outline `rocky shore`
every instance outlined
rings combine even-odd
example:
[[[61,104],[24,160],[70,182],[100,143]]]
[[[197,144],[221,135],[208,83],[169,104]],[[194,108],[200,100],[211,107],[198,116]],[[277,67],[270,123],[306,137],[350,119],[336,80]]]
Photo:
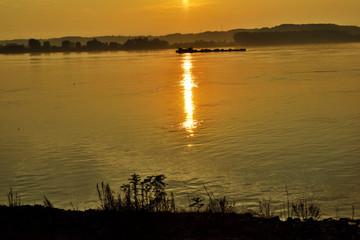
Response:
[[[326,219],[319,221],[310,220],[303,222],[298,219],[289,219],[283,222],[278,218],[262,218],[254,217],[250,214],[215,214],[190,212],[168,213],[134,212],[117,212],[94,210],[74,211],[45,207],[39,205],[31,206],[14,207],[0,206],[0,239],[315,239],[360,239],[360,220],[340,219],[341,220]]]

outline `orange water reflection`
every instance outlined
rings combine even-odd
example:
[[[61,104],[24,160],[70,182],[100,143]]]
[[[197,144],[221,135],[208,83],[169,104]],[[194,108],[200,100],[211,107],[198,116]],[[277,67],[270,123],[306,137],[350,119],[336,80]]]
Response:
[[[193,133],[195,128],[197,127],[198,123],[194,118],[195,105],[193,101],[193,88],[198,86],[194,83],[194,78],[192,74],[192,58],[191,54],[184,54],[183,57],[183,62],[182,66],[183,70],[183,78],[181,82],[182,87],[183,85],[184,105],[184,111],[186,114],[186,118],[182,125],[186,130],[186,131],[190,133],[191,137]]]

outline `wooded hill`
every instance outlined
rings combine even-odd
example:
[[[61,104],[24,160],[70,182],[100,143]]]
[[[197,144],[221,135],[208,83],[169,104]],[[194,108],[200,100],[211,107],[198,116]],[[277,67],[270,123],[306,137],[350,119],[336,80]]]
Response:
[[[42,39],[38,39],[42,44],[47,41],[53,46],[61,46],[62,42],[67,40],[71,42],[78,42],[83,45],[95,38],[99,41],[106,43],[115,43],[124,44],[127,40],[136,38],[145,37],[149,39],[157,39],[166,41],[175,46],[187,46],[197,42],[199,46],[204,42],[212,42],[217,46],[223,45],[225,46],[234,43],[234,35],[241,33],[257,33],[280,32],[293,32],[293,36],[297,37],[300,34],[295,32],[302,32],[306,34],[309,32],[317,32],[317,34],[328,32],[328,35],[338,35],[339,41],[351,41],[358,41],[358,37],[360,36],[360,27],[354,26],[341,26],[333,24],[283,24],[270,28],[266,27],[262,28],[248,29],[235,29],[227,31],[209,31],[198,33],[190,33],[186,34],[176,33],[159,36],[105,36],[85,37],[75,36],[58,38]],[[27,45],[29,40],[30,39],[17,39],[15,40],[6,40],[0,41],[0,45],[13,44],[20,44]],[[258,35],[250,35],[252,38],[268,36],[269,35]],[[241,44],[240,38],[241,34],[236,37],[236,41]],[[277,35],[281,38],[284,35]]]

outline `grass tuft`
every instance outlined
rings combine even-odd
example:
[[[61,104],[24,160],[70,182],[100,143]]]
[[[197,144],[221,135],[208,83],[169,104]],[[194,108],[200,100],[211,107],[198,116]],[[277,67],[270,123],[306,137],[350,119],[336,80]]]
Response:
[[[8,201],[9,207],[14,207],[21,206],[21,199],[20,195],[18,195],[15,191],[15,194],[10,186],[10,190],[7,196],[8,197]]]
[[[264,218],[270,218],[274,217],[274,210],[271,209],[271,198],[267,199],[264,198],[264,199],[258,201],[259,207],[259,211],[258,209],[257,215]]]
[[[192,210],[192,208],[196,208],[198,213],[199,211],[200,213],[200,210],[206,205],[202,202],[206,199],[202,199],[198,197],[194,198],[192,198],[191,201],[192,201],[189,205],[190,210]]]
[[[49,208],[54,208],[54,206],[48,198],[44,195],[43,196],[44,200],[43,201],[44,207]]]
[[[208,196],[209,200],[205,208],[205,211],[209,213],[221,213],[223,214],[236,213],[235,202],[236,201],[231,201],[227,200],[225,196],[222,198],[215,198],[214,194],[212,192],[210,193],[204,185],[204,188]]]
[[[175,208],[176,210],[174,195],[171,193],[169,198],[166,191],[165,175],[148,176],[142,182],[140,176],[134,173],[129,179],[129,183],[122,185],[120,193],[116,195],[114,191],[112,191],[108,183],[101,183],[101,185],[97,185],[97,190],[101,208],[102,210],[119,211],[138,211],[161,212],[175,212]]]
[[[318,219],[321,217],[321,213],[319,204],[317,203],[308,196],[304,196],[306,195],[304,194],[303,198],[298,199],[297,201],[292,203],[292,208],[295,216],[300,219],[305,221],[309,219]]]
[[[96,185],[99,199],[100,201],[101,209],[106,210],[117,210],[117,206],[118,207],[115,199],[114,196],[113,192],[110,187],[108,183],[105,184],[103,181],[100,186],[98,184]]]

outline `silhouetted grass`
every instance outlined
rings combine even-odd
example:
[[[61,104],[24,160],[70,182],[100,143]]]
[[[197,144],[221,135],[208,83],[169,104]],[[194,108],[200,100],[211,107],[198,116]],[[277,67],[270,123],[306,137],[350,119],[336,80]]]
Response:
[[[15,191],[15,194],[10,186],[10,190],[7,196],[8,200],[9,207],[12,207],[21,206],[21,199],[20,195],[18,195]]]
[[[194,198],[192,198],[190,203],[189,201],[189,207],[191,212],[192,208],[194,208],[198,211],[196,212],[200,212],[200,210],[206,205],[203,203],[205,200],[206,199],[202,199],[198,197]]]
[[[100,202],[101,209],[115,211],[138,211],[161,212],[175,212],[175,202],[173,193],[171,193],[169,197],[166,191],[165,175],[149,176],[142,181],[140,176],[134,173],[129,179],[129,183],[121,186],[121,191],[116,195],[114,191],[112,191],[109,184],[101,182],[101,186],[97,184],[97,190]]]
[[[100,203],[100,210],[120,212],[135,212],[139,211],[148,212],[179,212],[175,204],[175,199],[173,193],[168,194],[166,191],[165,175],[160,175],[148,176],[143,179],[137,174],[132,174],[128,180],[128,183],[122,185],[117,193],[106,183],[97,184],[96,187]],[[229,200],[226,196],[218,198],[204,186],[208,199],[197,197],[189,198],[189,212],[198,212],[214,214],[249,213],[254,216],[262,218],[272,218],[278,215],[283,220],[297,218],[302,221],[306,221],[310,219],[319,220],[321,217],[321,212],[320,205],[308,195],[304,194],[301,198],[294,199],[289,192],[287,186],[285,186],[286,199],[281,202],[280,210],[276,209],[272,203],[271,198],[258,199],[258,206],[251,209],[242,209],[242,211],[238,211],[235,206],[235,201]],[[7,195],[9,207],[16,207],[22,204],[20,196],[11,188]],[[48,198],[44,195],[43,203],[44,207],[51,208],[55,207]],[[353,220],[356,212],[355,205],[351,205]],[[338,216],[339,206],[336,205],[336,219]],[[73,210],[76,210],[73,204],[70,202]]]
[[[231,201],[227,200],[225,196],[222,198],[215,198],[214,194],[212,192],[210,193],[204,185],[204,188],[208,196],[209,200],[206,206],[205,211],[209,213],[220,213],[224,214],[231,213],[235,213],[236,211],[235,205],[235,201]]]
[[[309,219],[316,219],[314,220],[320,219],[321,215],[321,212],[320,205],[308,195],[307,196],[304,192],[303,197],[294,200],[293,197],[290,203],[290,195],[287,186],[285,186],[285,190],[287,199],[286,204],[284,200],[282,205],[281,208],[280,217],[287,218],[298,218],[304,221],[308,220]]]
[[[98,184],[96,185],[99,198],[101,207],[101,209],[106,210],[118,210],[117,202],[123,202],[120,200],[116,201],[114,196],[113,192],[110,187],[109,184],[105,184],[103,181],[100,186],[100,188]]]
[[[303,198],[301,198],[294,202],[292,204],[294,215],[302,220],[314,219],[318,219],[321,217],[321,213],[319,204],[314,201],[309,197],[304,194]]]
[[[259,203],[258,210],[256,213],[259,217],[267,218],[271,218],[275,216],[275,212],[272,208],[271,202],[271,198],[267,199],[263,198],[265,199],[258,200],[258,205]]]
[[[43,203],[45,207],[50,208],[54,208],[53,204],[52,204],[48,198],[44,195],[43,198],[44,198]]]

